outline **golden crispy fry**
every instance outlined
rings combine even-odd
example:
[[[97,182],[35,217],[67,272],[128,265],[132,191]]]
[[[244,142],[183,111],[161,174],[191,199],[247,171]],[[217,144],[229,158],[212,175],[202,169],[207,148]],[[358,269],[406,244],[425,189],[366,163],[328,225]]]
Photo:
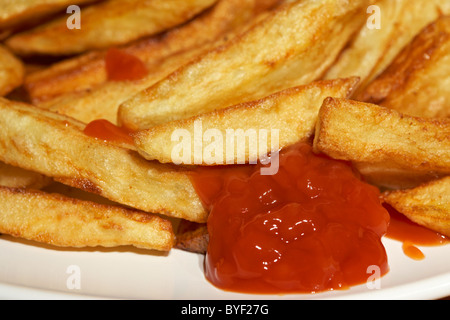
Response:
[[[0,0],[0,29],[20,27],[24,25],[28,25],[32,22],[38,21],[44,17],[51,15],[66,8],[71,5],[80,5],[94,2],[99,0],[21,0]]]
[[[174,244],[174,235],[171,223],[155,215],[121,207],[103,205],[92,202],[73,199],[61,195],[46,193],[29,189],[20,189],[0,187],[0,233],[62,247],[93,247],[97,246],[112,247],[127,245],[132,245],[139,248],[152,249],[166,251],[170,250]]]
[[[446,0],[379,0],[374,3],[379,9],[379,17],[376,16],[377,12],[371,12],[367,15],[370,28],[365,23],[347,48],[341,54],[336,62],[331,67],[328,71],[325,77],[329,79],[341,77],[358,76],[362,79],[357,92],[360,92],[392,62],[395,57],[413,38],[421,29],[436,19],[441,13],[446,14],[450,14],[450,3]],[[379,18],[380,22],[380,29],[371,27],[371,22],[370,18]]]
[[[65,184],[98,194],[110,200],[148,212],[159,213],[204,223],[207,215],[185,171],[175,166],[146,161],[134,151],[87,136],[82,131],[86,125],[68,117],[43,110],[36,107],[1,99],[0,104],[0,159],[4,162],[43,174]]]
[[[370,172],[374,181],[378,179],[378,183],[383,184],[383,174],[394,176],[405,176],[405,171],[411,180],[423,175],[423,179],[433,177],[437,174],[450,174],[450,120],[432,120],[403,115],[393,110],[375,105],[351,100],[328,98],[320,109],[314,141],[314,151],[325,153],[333,158],[355,162]],[[377,178],[377,171],[381,172]],[[385,183],[392,183],[390,180]]]
[[[89,122],[96,119],[103,118],[115,123],[117,122],[117,111],[120,104],[144,89],[152,85],[180,67],[205,52],[216,46],[218,42],[227,41],[223,38],[230,38],[249,23],[243,18],[251,18],[259,14],[261,10],[266,10],[269,4],[274,5],[273,0],[268,0],[265,7],[260,2],[257,6],[254,0],[247,0],[238,4],[235,0],[227,0],[218,4],[210,12],[179,29],[168,33],[152,46],[141,50],[139,45],[130,49],[132,53],[135,49],[139,56],[143,55],[150,73],[143,79],[136,81],[106,81],[85,92],[71,92],[38,104],[43,108],[73,117],[84,122]],[[238,10],[239,14],[231,15],[232,9]],[[164,58],[158,57],[158,52],[162,55],[171,54]],[[234,17],[233,19],[223,18],[223,15]],[[189,35],[190,41],[182,40]],[[165,49],[172,46],[174,51]],[[156,52],[152,59],[152,52]],[[55,83],[51,82],[50,87]]]
[[[406,114],[425,117],[450,117],[450,16],[444,16],[426,27],[396,58],[393,62],[378,78],[373,81],[359,97],[362,100],[391,108]]]
[[[242,158],[247,162],[256,162],[263,155],[270,154],[273,136],[271,130],[277,130],[277,136],[276,149],[285,147],[302,140],[307,140],[313,135],[319,109],[324,99],[330,96],[344,98],[349,96],[358,82],[358,78],[349,78],[314,82],[308,85],[287,89],[260,100],[241,104],[190,118],[166,123],[134,134],[135,143],[140,153],[147,159],[155,159],[165,163],[173,162],[172,153],[179,141],[172,141],[172,134],[177,130],[185,130],[192,138],[189,144],[194,151],[194,140],[198,130],[198,123],[201,123],[200,134],[202,138],[207,130],[217,130],[223,138],[223,152],[220,156],[206,152],[209,143],[203,142],[201,152],[192,152],[188,164],[231,164],[242,163]],[[237,148],[230,153],[225,147],[225,140],[231,128],[234,132],[241,130],[245,132],[252,130],[259,134],[261,129],[267,131],[267,144],[263,145],[261,140],[256,149],[250,148],[250,142],[245,142],[245,148]],[[233,133],[232,138],[236,138]],[[217,162],[218,157],[221,162]]]
[[[24,66],[22,62],[11,53],[8,49],[1,45],[0,46],[0,96],[4,96],[22,84],[24,79]]]
[[[6,41],[7,45],[15,52],[22,55],[39,54],[66,55],[79,53],[94,49],[99,49],[124,44],[148,35],[153,35],[185,22],[213,4],[217,0],[174,0],[170,1],[162,0],[111,0],[90,6],[82,10],[80,29],[68,29],[67,24],[67,15],[45,24],[13,36]]]
[[[40,189],[48,185],[53,181],[53,180],[41,174],[16,167],[8,165],[0,161],[0,186],[4,186],[14,188],[27,188]]]
[[[219,0],[214,6],[186,24],[172,29],[160,35],[148,37],[133,43],[125,45],[122,49],[142,60],[151,71],[158,67],[161,61],[166,58],[208,44],[213,45],[218,39],[231,37],[230,33],[241,29],[243,25],[253,21],[256,16],[279,4],[281,0]],[[33,104],[38,104],[53,100],[62,95],[74,92],[80,92],[91,90],[108,81],[104,61],[106,50],[92,52],[54,64],[49,68],[29,75],[25,80],[25,87]]]
[[[383,194],[384,201],[414,222],[447,236],[450,237],[450,177],[446,177],[439,180],[436,180],[426,184],[421,185],[413,189],[404,190],[388,191]]]
[[[166,78],[121,105],[119,112],[120,123],[132,129],[146,129],[164,122],[181,119],[248,101],[256,100],[290,87],[309,83],[322,75],[334,60],[352,35],[361,25],[365,18],[364,11],[368,2],[364,0],[351,1],[333,0],[317,1],[305,0],[283,5],[267,18],[254,26],[249,31],[181,68]]]

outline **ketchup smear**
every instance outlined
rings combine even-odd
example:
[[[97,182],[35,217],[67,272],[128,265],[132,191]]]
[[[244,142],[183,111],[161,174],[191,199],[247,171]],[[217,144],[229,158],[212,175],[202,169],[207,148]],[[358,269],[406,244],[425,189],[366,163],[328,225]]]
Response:
[[[116,48],[112,48],[107,51],[105,58],[105,63],[108,79],[108,80],[115,81],[139,80],[145,77],[149,73],[144,62],[137,57],[122,50]]]
[[[209,243],[205,261],[205,276],[213,285],[227,291],[268,294],[309,293],[340,289],[367,282],[369,277],[373,276],[373,270],[379,270],[380,277],[389,271],[387,256],[380,238],[386,233],[390,219],[388,211],[381,205],[378,189],[361,181],[356,173],[349,164],[312,153],[312,147],[304,142],[280,151],[278,174],[271,175],[260,175],[261,165],[245,165],[226,167],[202,167],[195,171],[191,178],[198,194],[210,213],[207,223],[209,235]]]
[[[124,128],[117,126],[109,121],[104,119],[97,119],[87,124],[83,132],[87,135],[104,141],[128,144],[132,144],[134,143],[129,131]]]
[[[390,214],[390,223],[387,232],[386,237],[402,242],[402,249],[405,255],[414,260],[422,260],[426,257],[421,250],[416,246],[436,246],[450,244],[450,239],[447,237],[439,233],[417,224],[413,222],[390,206],[386,204],[384,205]]]

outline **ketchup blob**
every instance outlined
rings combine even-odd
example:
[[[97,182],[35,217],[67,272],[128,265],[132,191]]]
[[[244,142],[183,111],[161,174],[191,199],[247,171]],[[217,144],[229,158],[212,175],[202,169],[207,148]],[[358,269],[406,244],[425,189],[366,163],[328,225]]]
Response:
[[[356,173],[349,164],[314,154],[310,145],[306,143],[301,143],[281,151],[279,155],[279,169],[276,175],[260,175],[261,165],[246,165],[200,168],[193,173],[191,178],[198,195],[210,212],[207,224],[209,235],[209,243],[205,261],[205,276],[213,285],[224,290],[245,293],[277,294],[292,293],[308,293],[347,288],[354,285],[365,283],[372,274],[369,270],[377,269],[381,276],[388,271],[387,255],[380,238],[386,233],[390,218],[388,212],[381,204],[378,189],[361,181]]]
[[[117,126],[109,121],[104,119],[97,119],[87,124],[83,132],[87,135],[104,141],[114,142],[121,143],[129,144],[133,144],[133,140],[129,132],[125,129],[121,127]]]
[[[108,80],[115,81],[139,80],[145,77],[149,73],[144,62],[137,57],[122,50],[116,48],[112,48],[107,51],[105,58],[105,63],[108,79]]]

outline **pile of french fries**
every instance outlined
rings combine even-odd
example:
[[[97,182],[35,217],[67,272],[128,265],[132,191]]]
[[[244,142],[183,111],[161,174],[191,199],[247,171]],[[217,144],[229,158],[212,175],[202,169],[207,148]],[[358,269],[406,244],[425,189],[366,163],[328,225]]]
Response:
[[[353,163],[367,181],[382,189],[382,200],[418,223],[450,237],[450,43],[450,0],[179,0],[86,0],[0,1],[0,202],[0,233],[59,246],[75,247],[131,245],[152,250],[170,251],[173,247],[203,253],[207,243],[206,223],[208,215],[188,177],[194,166],[174,164],[171,155],[174,145],[171,136],[174,130],[181,129],[193,133],[195,121],[201,121],[203,130],[214,129],[224,132],[230,128],[279,130],[279,148],[283,149],[300,141],[310,141],[316,152]],[[148,71],[140,80],[110,80],[106,68],[106,56],[113,47],[139,59]],[[133,144],[99,140],[83,132],[89,122],[104,119],[133,131]],[[80,29],[68,29],[66,7],[76,4],[81,10]],[[368,26],[368,9],[374,6],[379,9],[380,29]],[[258,159],[271,151],[269,143],[256,154],[246,148],[246,161]],[[192,164],[209,165],[211,159],[193,157]],[[227,163],[236,163],[237,154],[227,154]]]

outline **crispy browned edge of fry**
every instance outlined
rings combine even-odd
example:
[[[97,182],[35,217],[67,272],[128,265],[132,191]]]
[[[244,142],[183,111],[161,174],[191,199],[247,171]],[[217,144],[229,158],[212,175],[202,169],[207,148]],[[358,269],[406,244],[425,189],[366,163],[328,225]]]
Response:
[[[429,119],[405,115],[393,110],[373,104],[354,100],[329,97],[324,102],[319,112],[319,118],[316,125],[314,141],[314,150],[319,153],[322,152],[327,153],[329,156],[344,160],[354,161],[371,162],[368,156],[362,156],[361,147],[356,150],[351,150],[352,156],[349,156],[348,148],[344,145],[337,145],[333,141],[329,141],[329,118],[335,109],[341,107],[342,109],[347,107],[356,108],[364,108],[378,116],[385,117],[391,116],[396,120],[409,121],[417,125],[429,125],[434,127],[437,131],[439,127],[450,130],[450,119]],[[414,171],[428,172],[433,171],[439,173],[447,173],[450,169],[450,164],[442,166],[442,165],[431,164],[427,161],[415,166],[411,168],[412,162],[417,162],[420,160],[416,157],[411,159],[409,155],[405,155],[391,150],[388,158],[398,164],[405,164],[404,169],[410,169]],[[377,156],[384,162],[382,149],[378,149]],[[430,128],[424,127],[422,132],[428,132]],[[342,142],[348,146],[349,142]],[[408,135],[408,131],[404,134]],[[354,156],[357,152],[359,154]]]
[[[405,46],[386,69],[365,88],[363,92],[359,93],[354,99],[375,104],[382,104],[385,99],[393,92],[406,84],[410,76],[419,70],[422,70],[429,62],[432,55],[440,46],[444,42],[449,40],[450,35],[446,30],[450,20],[450,16],[442,16],[428,25],[417,34],[409,44]]]
[[[50,193],[29,188],[13,188],[0,186],[0,192],[4,194],[19,195],[29,202],[34,200],[39,201],[39,199],[46,200],[50,202],[72,205],[75,207],[80,206],[88,206],[94,210],[105,211],[112,211],[118,213],[127,219],[142,223],[155,222],[160,231],[166,233],[167,239],[162,241],[165,243],[156,244],[152,244],[152,249],[164,251],[169,251],[175,246],[175,235],[173,230],[173,226],[171,222],[157,215],[126,207],[120,205],[104,204],[98,203],[88,200],[82,200],[55,193]],[[45,233],[29,239],[31,240],[63,247],[80,247],[77,243],[59,242],[49,234]],[[1,228],[0,234],[8,234],[14,237],[23,237],[22,232]],[[111,228],[117,228],[117,226],[111,225]],[[137,245],[132,243],[126,245]],[[141,244],[137,247],[143,247]],[[82,247],[87,246],[82,244]]]
[[[138,40],[120,47],[123,50],[139,58],[146,63],[147,67],[151,70],[153,66],[166,57],[184,52],[207,42],[213,42],[223,37],[227,38],[227,34],[237,27],[243,25],[256,16],[279,5],[283,0],[220,0],[215,5],[188,22],[160,34]],[[98,50],[58,62],[44,70],[30,74],[26,77],[24,87],[32,103],[38,104],[52,100],[59,96],[72,92],[89,90],[108,81],[105,66],[105,60],[106,50]],[[240,14],[236,20],[236,10]],[[212,39],[208,33],[213,32]],[[205,27],[209,31],[204,31]]]
[[[402,204],[402,199],[412,198],[416,193],[441,184],[441,183],[450,186],[450,176],[445,177],[427,182],[413,188],[396,190],[388,190],[382,193],[381,197],[382,201],[386,203],[400,213],[404,215],[413,222],[440,233],[450,238],[450,204],[448,204],[448,210],[442,210],[441,208],[425,203],[421,206],[412,206],[410,207],[403,203]]]
[[[175,234],[175,244],[174,248],[186,251],[197,253],[205,254],[207,250],[209,239],[209,235],[206,223],[196,223],[185,220],[182,220]]]

